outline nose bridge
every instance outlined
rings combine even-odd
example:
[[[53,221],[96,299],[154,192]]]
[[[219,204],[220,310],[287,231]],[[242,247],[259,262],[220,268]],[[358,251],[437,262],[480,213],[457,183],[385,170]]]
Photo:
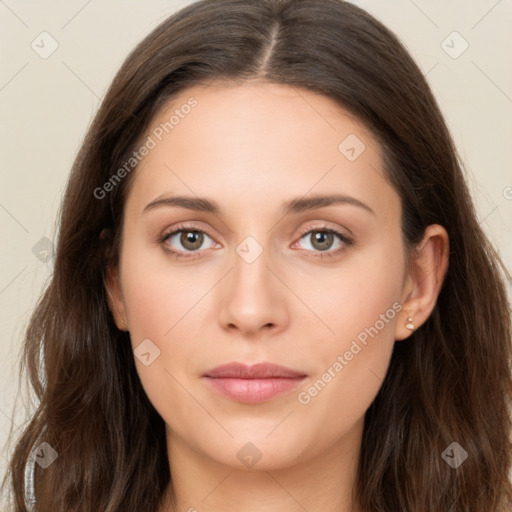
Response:
[[[250,201],[243,205],[239,203],[239,213],[238,222],[236,228],[236,236],[239,237],[239,241],[234,247],[233,263],[234,267],[233,280],[245,282],[253,288],[263,283],[259,281],[268,281],[270,272],[267,266],[273,266],[272,244],[271,240],[275,230],[268,230],[268,219],[266,222],[261,213],[261,204]]]
[[[235,326],[244,331],[255,331],[267,325],[282,326],[285,320],[286,307],[283,287],[275,277],[270,269],[274,267],[272,252],[267,245],[268,236],[260,243],[255,236],[249,235],[242,240],[235,248],[232,263],[233,270],[228,280],[229,284],[225,293],[220,312],[220,321],[226,326]],[[265,235],[259,235],[260,240]]]
[[[234,282],[234,292],[243,297],[254,297],[256,300],[258,295],[264,295],[267,300],[277,292],[274,289],[274,284],[271,279],[272,275],[268,267],[272,267],[272,258],[268,243],[265,239],[260,243],[254,236],[250,235],[241,241],[235,249],[235,254],[233,263],[234,269],[232,278]],[[262,237],[260,234],[259,238],[261,241]]]

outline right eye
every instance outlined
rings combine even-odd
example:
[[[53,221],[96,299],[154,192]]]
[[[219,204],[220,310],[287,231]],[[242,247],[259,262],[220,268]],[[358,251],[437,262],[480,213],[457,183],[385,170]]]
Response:
[[[213,241],[205,232],[194,227],[179,226],[171,232],[164,235],[161,240],[164,245],[164,249],[171,253],[177,257],[189,257],[193,255],[188,253],[193,253],[208,247],[202,247],[206,241],[205,236],[213,242]],[[177,245],[181,245],[181,247],[177,247]],[[210,244],[210,247],[214,244]]]

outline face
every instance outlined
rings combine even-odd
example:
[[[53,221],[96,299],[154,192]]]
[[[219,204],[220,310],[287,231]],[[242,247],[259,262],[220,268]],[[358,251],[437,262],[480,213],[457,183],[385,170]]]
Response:
[[[279,469],[314,457],[361,433],[364,414],[382,385],[395,339],[402,338],[406,314],[402,310],[406,264],[400,226],[400,197],[384,178],[380,149],[368,129],[325,96],[283,85],[249,82],[242,84],[187,88],[156,116],[145,138],[150,148],[135,173],[125,207],[119,272],[113,276],[116,315],[126,320],[135,352],[137,369],[145,392],[167,425],[169,442],[193,447],[196,453],[223,464],[242,467],[247,456],[260,454],[259,469]],[[215,376],[214,368],[233,362],[248,366],[272,362],[295,372],[287,375],[271,370],[266,375],[226,374]],[[174,199],[185,195],[189,201]]]

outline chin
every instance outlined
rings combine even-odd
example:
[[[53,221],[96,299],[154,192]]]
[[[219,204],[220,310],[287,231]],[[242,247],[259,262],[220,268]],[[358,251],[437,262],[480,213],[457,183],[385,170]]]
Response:
[[[268,437],[268,431],[257,435],[251,435],[237,436],[227,442],[219,442],[214,451],[208,450],[207,455],[218,462],[237,470],[258,471],[273,471],[287,468],[297,463],[304,453],[305,443],[296,438],[285,440],[277,435],[271,440],[272,434]]]

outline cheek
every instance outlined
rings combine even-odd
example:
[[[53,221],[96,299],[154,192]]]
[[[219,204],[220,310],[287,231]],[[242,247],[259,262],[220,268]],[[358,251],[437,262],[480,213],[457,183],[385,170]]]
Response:
[[[136,366],[141,383],[151,403],[168,424],[175,424],[178,417],[177,426],[187,425],[190,414],[192,400],[184,389],[188,389],[187,378],[197,373],[197,360],[202,348],[197,345],[201,342],[200,329],[196,324],[197,317],[201,314],[200,298],[208,288],[195,281],[191,284],[189,274],[173,270],[168,262],[160,256],[160,263],[148,252],[132,250],[127,245],[125,254],[130,254],[122,262],[123,290]],[[149,364],[145,365],[144,359],[137,356],[142,353],[150,353]],[[137,347],[144,347],[143,351]]]
[[[121,273],[123,293],[137,371],[148,398],[161,413],[161,407],[168,408],[173,402],[173,397],[179,395],[173,375],[181,381],[180,375],[175,375],[175,367],[186,372],[191,359],[190,354],[194,350],[193,339],[185,330],[188,318],[187,311],[193,316],[193,306],[197,301],[198,290],[185,281],[182,272],[170,271],[171,267],[162,254],[155,255],[159,250],[142,250],[138,248],[143,244],[130,243],[127,239],[123,254]],[[140,355],[150,353],[149,357]]]
[[[141,338],[153,338],[157,340],[163,340],[170,336],[175,325],[183,321],[186,314],[199,299],[204,287],[194,278],[193,285],[190,278],[196,275],[190,272],[184,271],[170,261],[163,249],[144,246],[143,242],[136,243],[135,236],[133,241],[128,239],[123,249],[125,256],[122,261],[122,277],[123,291],[132,340],[135,346],[137,340]]]
[[[397,314],[402,307],[397,302],[401,297],[404,263],[401,253],[388,244],[375,244],[352,255],[335,270],[326,275],[321,293],[313,294],[309,299],[314,302],[315,311],[322,311],[322,317],[333,332],[329,338],[333,340],[336,349],[341,350],[344,344],[348,343],[362,333],[360,339],[364,340],[364,332],[376,324],[379,334],[388,339],[392,333]]]
[[[385,377],[395,340],[394,335],[396,322],[402,306],[399,302],[404,261],[392,246],[383,246],[356,257],[324,287],[324,293],[308,297],[314,311],[323,311],[322,318],[332,331],[320,340],[307,336],[311,341],[308,352],[315,354],[316,364],[314,377],[301,391],[297,398],[299,403],[314,416],[329,417],[331,421],[326,428],[335,432],[345,428],[353,420],[362,416],[375,397]]]

